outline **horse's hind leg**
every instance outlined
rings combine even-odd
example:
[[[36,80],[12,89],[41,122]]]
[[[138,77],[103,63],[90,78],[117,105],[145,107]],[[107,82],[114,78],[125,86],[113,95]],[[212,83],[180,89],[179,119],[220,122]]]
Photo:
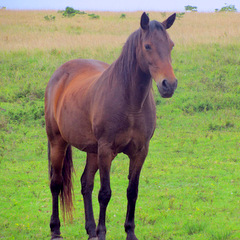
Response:
[[[94,183],[94,178],[95,174],[98,169],[97,158],[97,154],[93,154],[87,153],[87,157],[85,169],[82,175],[81,179],[82,189],[81,191],[84,199],[85,217],[85,226],[88,236],[89,234],[89,239],[93,239],[97,237],[96,234],[96,226],[94,218],[93,210],[92,205],[92,194]]]
[[[58,198],[59,194],[63,187],[62,168],[67,145],[67,143],[61,139],[57,140],[59,141],[55,141],[51,143],[50,144],[50,150],[49,154],[50,166],[51,170],[50,171],[50,187],[52,195],[52,213],[50,223],[51,235],[51,239],[56,239],[61,238],[60,233],[60,228],[59,211]]]

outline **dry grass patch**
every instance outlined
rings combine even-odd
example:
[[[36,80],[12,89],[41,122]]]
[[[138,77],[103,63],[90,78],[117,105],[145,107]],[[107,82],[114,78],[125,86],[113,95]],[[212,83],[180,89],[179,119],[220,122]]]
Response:
[[[177,23],[171,31],[171,35],[180,46],[184,45],[189,46],[187,45],[204,44],[214,43],[225,44],[234,44],[239,43],[240,34],[240,30],[239,26],[240,22],[240,13],[186,13],[183,18],[177,22]]]
[[[80,15],[70,18],[63,18],[61,14],[54,11],[16,11],[0,10],[0,29],[1,33],[0,42],[0,50],[15,50],[26,49],[30,50],[35,49],[47,50],[52,49],[62,49],[69,50],[79,48],[114,48],[122,46],[131,32],[138,28],[141,12],[126,13],[126,19],[120,19],[121,13],[103,12],[96,12],[101,17],[95,20],[90,18],[86,15]],[[182,19],[177,20],[173,28],[169,30],[171,37],[175,41],[177,46],[184,46],[188,47],[198,44],[218,43],[223,44],[234,44],[238,42],[240,37],[239,19],[239,13],[186,13]],[[156,12],[150,12],[150,18],[159,20],[160,21],[164,20],[163,14]],[[55,21],[46,21],[43,17],[47,15],[51,15],[56,16]],[[171,13],[166,13],[167,17]]]

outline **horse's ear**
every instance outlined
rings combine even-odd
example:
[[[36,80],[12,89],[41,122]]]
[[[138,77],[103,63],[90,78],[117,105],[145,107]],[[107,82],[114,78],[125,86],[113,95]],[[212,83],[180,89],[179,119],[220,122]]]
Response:
[[[169,29],[173,24],[176,18],[176,13],[175,13],[172,15],[167,19],[163,22],[162,23],[165,28],[165,29]]]
[[[141,17],[141,22],[140,23],[141,27],[143,30],[147,30],[149,27],[149,19],[148,15],[144,12]]]

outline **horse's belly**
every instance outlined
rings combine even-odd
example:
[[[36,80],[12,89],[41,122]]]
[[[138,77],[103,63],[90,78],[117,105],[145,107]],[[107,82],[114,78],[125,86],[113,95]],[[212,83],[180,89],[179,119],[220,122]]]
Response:
[[[79,115],[78,117],[74,116],[70,113],[66,113],[64,114],[66,115],[61,117],[61,121],[58,123],[61,134],[65,141],[82,151],[93,153],[97,153],[97,148],[98,146],[97,141],[94,135],[92,130],[91,123],[83,116]]]
[[[82,129],[82,132],[79,128],[79,130],[75,130],[71,135],[71,131],[68,132],[68,136],[65,136],[64,133],[62,134],[64,138],[68,143],[82,151],[88,152],[91,153],[97,153],[98,145],[97,141],[96,140],[91,131],[87,131],[90,133],[87,133],[86,129]]]
[[[83,144],[79,144],[79,143],[75,145],[72,144],[72,145],[82,151],[89,153],[96,153],[97,155],[98,149],[98,145],[97,143]]]

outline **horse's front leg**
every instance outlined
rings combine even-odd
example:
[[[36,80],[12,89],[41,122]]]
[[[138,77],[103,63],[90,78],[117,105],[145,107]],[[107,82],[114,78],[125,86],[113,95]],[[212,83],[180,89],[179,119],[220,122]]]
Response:
[[[147,145],[140,151],[136,154],[132,155],[129,155],[130,160],[129,173],[129,177],[128,175],[129,181],[129,185],[127,191],[127,197],[128,201],[126,218],[125,225],[125,230],[127,234],[127,240],[137,240],[137,238],[134,231],[135,229],[135,223],[134,219],[135,215],[135,207],[138,195],[139,176],[145,159],[147,155],[148,149]]]
[[[95,174],[98,169],[97,158],[97,154],[93,154],[87,153],[87,159],[85,169],[81,178],[82,189],[82,193],[84,201],[85,215],[85,228],[89,236],[89,240],[92,240],[97,239],[96,230],[96,226],[94,218],[92,203],[92,194],[94,183],[94,178]]]
[[[114,157],[114,155],[110,147],[106,144],[99,144],[98,153],[98,165],[99,169],[101,186],[100,189],[98,197],[100,208],[99,220],[97,230],[97,235],[99,240],[105,240],[106,230],[105,220],[106,218],[106,209],[111,197],[110,178],[110,173],[111,163]]]

